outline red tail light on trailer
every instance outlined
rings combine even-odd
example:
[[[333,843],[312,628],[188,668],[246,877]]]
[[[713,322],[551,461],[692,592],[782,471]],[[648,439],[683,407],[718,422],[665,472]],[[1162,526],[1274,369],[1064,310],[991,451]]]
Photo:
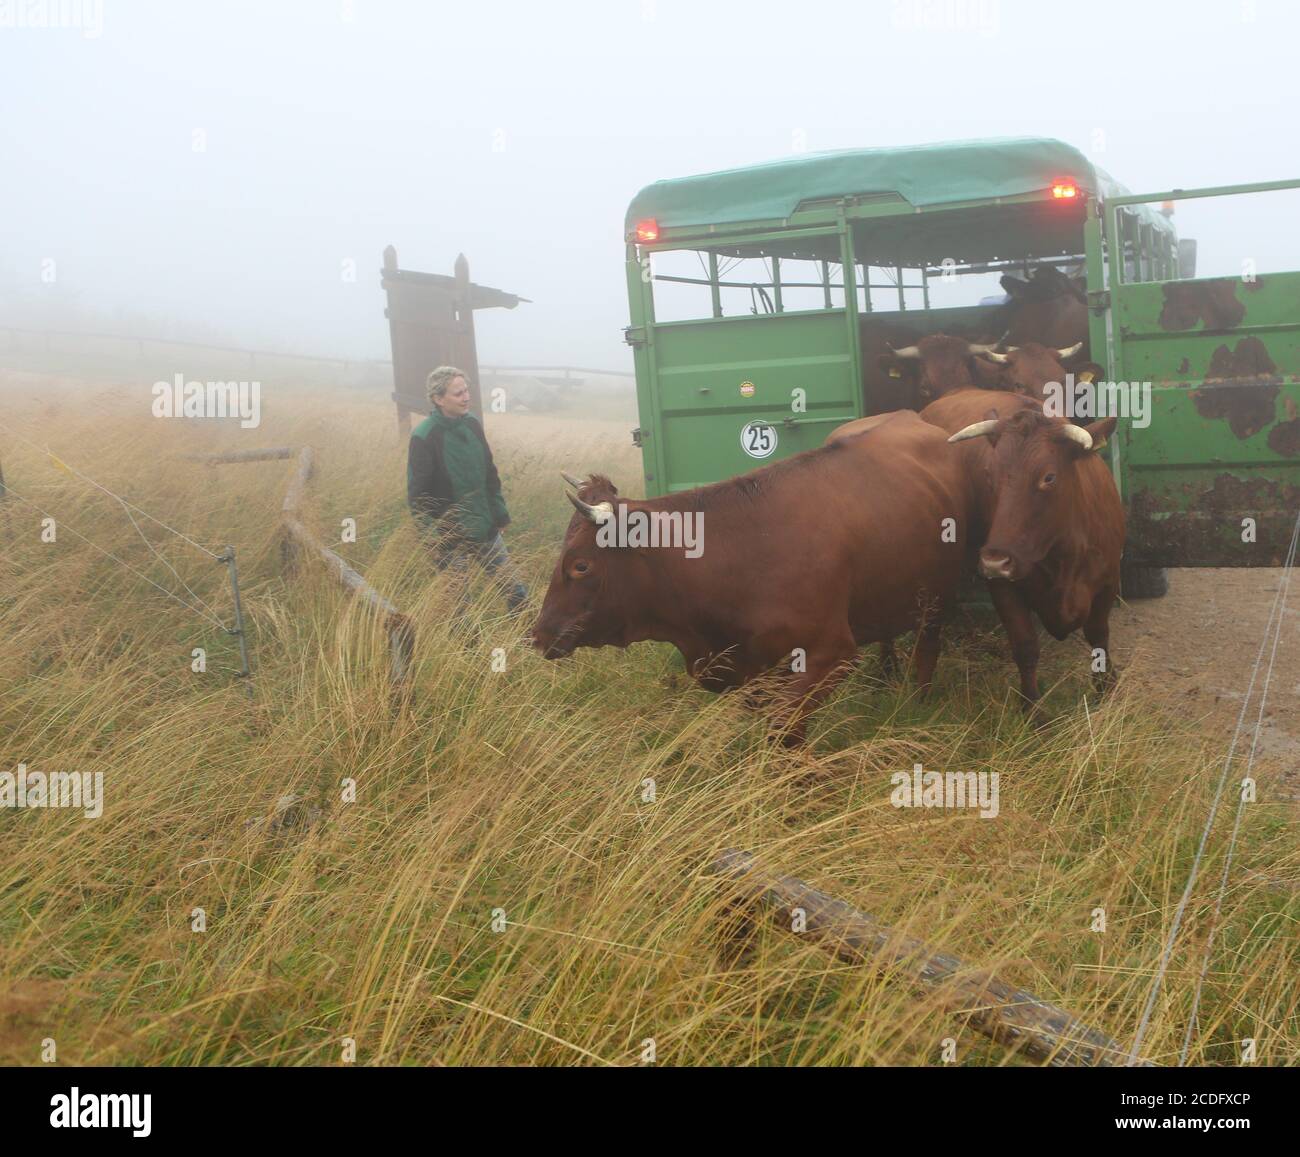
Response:
[[[1077,184],[1071,179],[1061,179],[1054,182],[1051,187],[1052,195],[1054,199],[1075,199],[1080,196]]]
[[[656,219],[644,219],[637,222],[635,231],[637,242],[655,242],[659,236],[659,228]]]

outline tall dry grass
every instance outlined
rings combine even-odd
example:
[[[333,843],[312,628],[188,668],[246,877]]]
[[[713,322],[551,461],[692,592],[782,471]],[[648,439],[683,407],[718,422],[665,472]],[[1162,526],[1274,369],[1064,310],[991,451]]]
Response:
[[[807,752],[775,750],[737,696],[711,697],[691,686],[668,647],[645,645],[548,664],[530,652],[490,591],[479,591],[472,631],[449,626],[450,592],[423,558],[402,506],[403,459],[387,404],[342,393],[276,396],[259,431],[149,418],[147,389],[63,386],[20,377],[0,397],[0,420],[202,543],[237,546],[255,661],[253,701],[236,685],[234,640],[73,536],[72,527],[164,586],[181,588],[117,505],[3,430],[0,454],[13,489],[61,518],[57,544],[41,543],[37,514],[12,497],[0,517],[0,753],[5,768],[103,771],[107,801],[102,819],[55,811],[0,812],[0,1061],[36,1064],[46,1037],[66,1064],[338,1064],[350,1038],[361,1064],[637,1064],[651,1038],[660,1064],[938,1064],[941,1039],[956,1035],[963,1064],[1002,1065],[1015,1059],[898,982],[834,962],[793,936],[766,929],[743,965],[726,965],[715,951],[725,898],[702,869],[719,849],[741,846],[892,925],[1060,1004],[1125,1043],[1131,1037],[1211,801],[1227,738],[1179,716],[1132,678],[1106,703],[1084,705],[1081,643],[1048,648],[1050,727],[1028,728],[1010,697],[1012,672],[992,632],[950,633],[933,701],[918,703],[905,683],[879,681],[872,657],[815,718]],[[1242,1038],[1255,1038],[1263,1064],[1297,1060],[1297,857],[1292,816],[1268,794],[1247,812],[1215,937],[1192,1061],[1234,1065]],[[568,418],[493,418],[489,422],[513,512],[510,545],[540,600],[569,511],[554,471],[604,469],[634,494],[640,472],[623,423]],[[309,515],[326,540],[351,516],[361,539],[338,548],[414,617],[418,661],[408,706],[393,708],[380,625],[311,565],[289,580],[280,571],[277,519],[288,463],[205,467],[179,459],[185,452],[284,443],[318,448]],[[1231,803],[1224,804],[1147,1039],[1146,1055],[1169,1064],[1182,1045],[1226,846]],[[915,764],[1001,773],[999,818],[893,809],[888,776]],[[231,619],[223,568],[143,521],[148,540],[219,619]],[[309,824],[278,831],[257,822],[292,792]],[[192,648],[208,649],[207,674],[191,672]],[[1107,932],[1090,931],[1093,909],[1105,908]]]

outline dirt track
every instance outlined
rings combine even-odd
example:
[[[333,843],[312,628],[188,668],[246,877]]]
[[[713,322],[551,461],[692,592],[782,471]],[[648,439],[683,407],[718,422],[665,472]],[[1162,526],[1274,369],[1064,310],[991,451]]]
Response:
[[[1184,706],[1188,716],[1204,719],[1208,729],[1222,730],[1226,754],[1284,571],[1275,568],[1171,570],[1169,594],[1161,599],[1139,601],[1119,607],[1112,618],[1112,647],[1127,679],[1139,680],[1163,701]],[[1260,735],[1257,760],[1278,767],[1280,791],[1300,800],[1300,580],[1289,589]],[[1237,749],[1243,772],[1258,711],[1258,697],[1269,661],[1269,641]]]

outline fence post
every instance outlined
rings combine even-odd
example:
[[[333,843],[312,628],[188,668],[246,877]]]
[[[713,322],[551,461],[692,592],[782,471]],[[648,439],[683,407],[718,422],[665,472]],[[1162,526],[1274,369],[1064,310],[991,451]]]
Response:
[[[390,679],[394,692],[401,696],[407,690],[414,651],[414,629],[405,615],[395,613],[390,615],[387,623],[390,646]]]
[[[253,698],[253,687],[249,680],[250,670],[244,621],[238,579],[234,545],[227,544],[222,555],[218,556],[218,561],[227,564],[232,589],[235,626],[230,632],[238,637],[240,650],[241,662],[240,676],[244,681],[248,697]]]
[[[472,290],[467,258],[461,252],[454,262],[454,279],[455,283],[454,304],[457,326],[462,341],[458,365],[470,376],[472,411],[481,424],[483,417],[483,404],[476,344]]]

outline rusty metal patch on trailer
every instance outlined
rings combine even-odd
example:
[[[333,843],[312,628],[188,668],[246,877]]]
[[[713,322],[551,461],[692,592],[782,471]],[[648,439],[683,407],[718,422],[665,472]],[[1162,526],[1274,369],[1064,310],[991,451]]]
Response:
[[[1157,323],[1166,331],[1187,331],[1203,321],[1205,330],[1232,329],[1240,324],[1246,313],[1245,306],[1237,299],[1235,291],[1237,278],[1226,278],[1200,281],[1166,283],[1163,288],[1164,304]]]
[[[1203,386],[1192,394],[1197,411],[1203,418],[1227,420],[1234,435],[1240,439],[1249,438],[1274,422],[1276,399],[1283,381],[1276,374],[1276,366],[1263,343],[1254,336],[1241,339],[1231,351],[1226,344],[1218,346],[1212,356]]]
[[[1142,488],[1133,494],[1128,513],[1128,540],[1134,556],[1144,564],[1173,567],[1215,565],[1282,566],[1300,502],[1300,487],[1262,477],[1242,478],[1226,472],[1218,474],[1209,488],[1198,490],[1183,485],[1180,492]],[[1242,519],[1248,517],[1256,520],[1258,536],[1256,545],[1242,542]]]
[[[1267,444],[1274,452],[1287,457],[1294,457],[1300,454],[1300,420],[1293,419],[1289,421],[1280,422],[1270,431]]]

